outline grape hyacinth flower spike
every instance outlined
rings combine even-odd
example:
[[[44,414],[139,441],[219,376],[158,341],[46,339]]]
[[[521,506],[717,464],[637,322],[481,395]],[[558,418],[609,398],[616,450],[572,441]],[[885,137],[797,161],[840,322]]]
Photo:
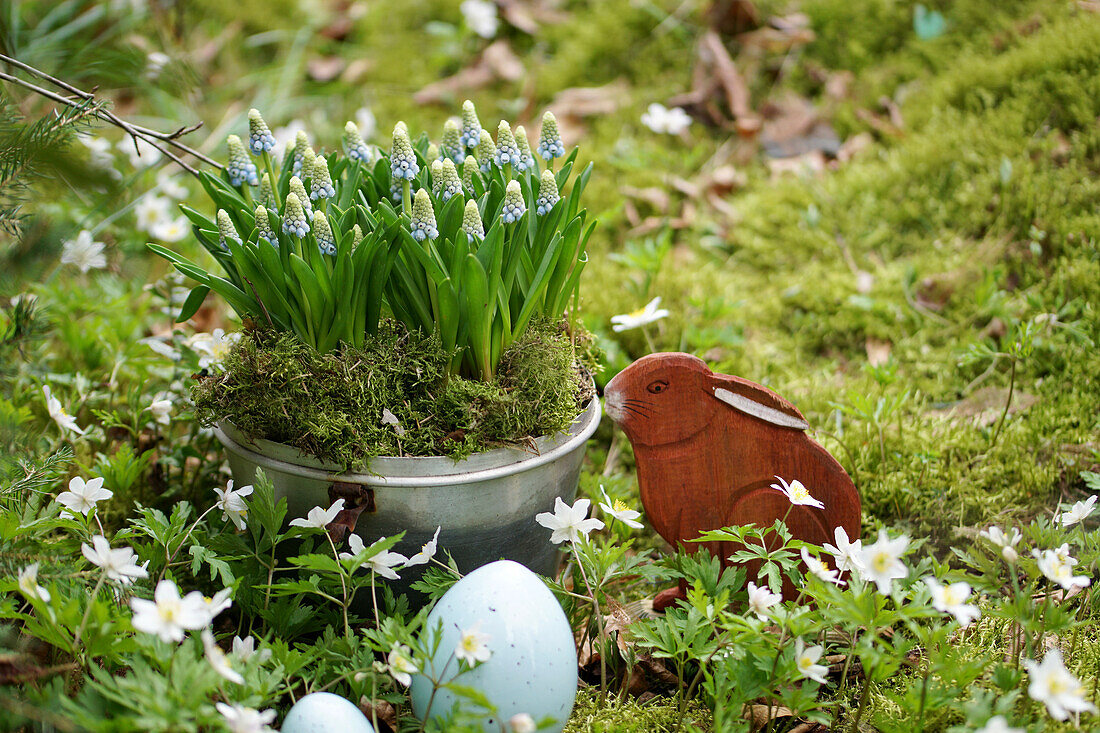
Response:
[[[266,171],[261,178],[258,200],[260,204],[272,210],[278,210],[279,206],[275,196],[272,184],[272,179]]]
[[[466,190],[472,194],[473,190],[473,180],[475,175],[478,175],[479,167],[479,163],[477,157],[471,154],[464,160],[462,172],[462,183]]]
[[[345,126],[344,131],[343,142],[347,157],[352,160],[357,160],[365,164],[370,164],[372,156],[370,149],[365,142],[358,128],[354,122],[348,121]]]
[[[542,171],[538,195],[536,199],[537,215],[544,215],[550,212],[554,206],[560,199],[555,176],[551,170],[547,169]]]
[[[526,208],[520,185],[518,181],[512,180],[507,185],[501,217],[504,223],[513,223],[519,220],[525,212]]]
[[[252,161],[241,139],[236,135],[228,135],[227,140],[229,155],[226,170],[231,185],[239,187],[246,183],[250,186],[258,186],[259,182],[257,167]]]
[[[434,210],[428,192],[422,188],[417,191],[413,205],[411,224],[411,232],[414,239],[421,242],[426,239],[433,240],[438,237],[437,223]]]
[[[286,201],[286,206],[283,219],[283,232],[300,238],[309,233],[310,227],[299,196],[293,192],[288,194]]]
[[[518,150],[519,160],[515,165],[517,170],[521,172],[525,172],[534,169],[534,161],[532,151],[524,127],[521,125],[515,129],[515,138]]]
[[[303,208],[304,212],[307,217],[312,217],[313,208],[308,194],[301,180],[298,176],[292,176],[289,183],[289,191],[296,195]]]
[[[444,202],[448,202],[453,195],[462,195],[462,184],[454,163],[449,159],[445,159],[441,162],[437,160],[433,167],[433,190],[436,196]]]
[[[319,209],[314,211],[312,218],[313,222],[312,231],[317,242],[321,254],[333,256],[336,255],[337,250],[334,236],[325,213]]]
[[[254,155],[260,155],[264,153],[268,153],[275,148],[276,142],[274,137],[259,111],[253,108],[248,111],[249,129],[249,148]]]
[[[465,100],[462,106],[462,120],[460,138],[460,143],[467,149],[476,147],[481,139],[482,127],[477,115],[474,105],[471,100]]]
[[[549,162],[565,154],[564,145],[560,135],[556,118],[551,111],[546,111],[543,116],[537,153],[545,160]]]
[[[400,121],[395,127],[393,132],[391,154],[391,175],[396,180],[413,180],[419,172],[419,166],[408,134],[407,127]]]
[[[255,219],[259,238],[274,246],[278,246],[279,239],[271,226],[267,209],[262,204],[255,209]]]
[[[315,156],[314,155],[305,132],[300,129],[296,135],[295,142],[292,151],[293,166],[292,170],[295,175],[301,176],[308,175],[309,170],[306,166],[307,160]]]
[[[512,131],[508,123],[502,120],[498,126],[495,154],[493,161],[498,166],[503,168],[510,165],[515,166],[520,162],[520,156],[518,146]]]
[[[471,199],[467,201],[464,211],[462,224],[461,228],[466,234],[470,243],[484,239],[484,228],[476,200]]]
[[[460,129],[458,123],[453,120],[447,120],[444,126],[444,130],[440,146],[440,153],[443,158],[448,158],[453,161],[456,165],[461,165],[466,156],[466,152],[465,147],[462,141]]]
[[[219,238],[221,246],[223,250],[228,250],[227,240],[231,239],[240,245],[241,239],[234,225],[227,212],[223,209],[219,209],[216,216],[219,233]]]
[[[427,150],[426,161],[435,161],[441,159],[441,154],[440,149],[438,145],[434,143],[429,143]]]
[[[490,134],[486,131],[482,129],[476,151],[477,158],[481,161],[480,166],[481,173],[488,173],[494,161],[496,154],[495,145]]]
[[[311,174],[311,187],[310,198],[314,200],[319,199],[326,200],[335,197],[335,191],[326,159],[322,156],[316,156]]]

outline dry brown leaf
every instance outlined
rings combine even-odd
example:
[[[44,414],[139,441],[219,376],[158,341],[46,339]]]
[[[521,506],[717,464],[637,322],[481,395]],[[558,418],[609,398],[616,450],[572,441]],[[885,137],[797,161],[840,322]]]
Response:
[[[937,410],[932,410],[932,414],[938,414],[953,420],[966,420],[977,426],[988,427],[996,423],[1004,410],[1008,395],[1008,388],[989,386],[977,390],[966,398],[949,407]],[[1037,396],[1015,389],[1007,414],[1013,414],[1026,410],[1039,401]]]
[[[758,730],[764,728],[771,720],[793,716],[793,712],[786,707],[771,705],[754,704],[746,706],[741,717],[748,719],[753,730]]]
[[[810,19],[804,13],[794,13],[789,15],[769,18],[767,27],[739,35],[736,39],[747,53],[755,55],[785,53],[813,42],[817,36],[810,27]]]
[[[815,107],[809,100],[794,94],[787,94],[777,100],[769,102],[762,110],[765,118],[761,138],[766,154],[774,158],[787,158],[800,156],[815,151],[820,151],[831,157],[836,157],[840,148],[840,141],[829,123],[821,119]]]
[[[883,341],[868,337],[865,342],[865,348],[869,364],[873,367],[880,366],[889,361],[892,348],[892,344],[888,341]]]
[[[815,150],[797,157],[785,158],[771,158],[766,161],[773,180],[787,174],[792,174],[804,177],[817,176],[826,170],[826,157],[820,150]]]
[[[486,48],[472,64],[451,76],[428,85],[412,95],[417,104],[451,104],[460,93],[486,86],[497,80],[516,81],[524,75],[524,68],[522,63],[505,40],[498,40]]]
[[[1083,10],[1095,13],[1100,13],[1100,0],[1078,0],[1077,5]]]
[[[839,148],[836,155],[837,160],[842,163],[846,163],[860,153],[873,145],[874,139],[870,133],[863,131],[847,139]]]
[[[641,656],[638,661],[638,666],[650,674],[663,684],[674,687],[679,687],[680,681],[676,674],[667,669],[662,662],[647,656]]]
[[[749,89],[743,77],[738,71],[734,62],[718,34],[713,31],[707,31],[700,41],[700,56],[709,63],[725,95],[727,105],[734,118],[752,117],[752,113]]]
[[[714,0],[706,13],[707,24],[718,33],[729,36],[736,35],[759,27],[760,19],[758,10],[750,0]]]
[[[856,109],[856,114],[859,119],[867,124],[884,136],[897,138],[903,136],[902,130],[890,120],[884,118],[876,113],[864,108]]]
[[[348,63],[347,67],[341,75],[341,81],[348,84],[355,84],[361,81],[374,67],[374,63],[371,59],[363,58],[357,58]]]
[[[663,213],[668,211],[670,206],[670,197],[667,191],[658,187],[654,187],[638,188],[630,186],[623,186],[619,189],[623,195],[631,199],[636,199],[649,204],[658,211]]]
[[[344,70],[346,66],[346,62],[341,58],[337,56],[311,58],[306,65],[307,73],[312,80],[320,82],[327,82],[336,79]]]
[[[569,15],[544,0],[496,0],[505,21],[520,30],[531,35],[536,34],[541,24],[556,24],[568,19]]]
[[[846,100],[850,95],[851,86],[854,81],[854,74],[849,71],[846,70],[842,71],[829,73],[824,84],[824,93],[827,98],[836,101]]]
[[[397,731],[398,728],[396,707],[392,703],[382,700],[373,701],[365,695],[360,698],[359,705],[360,709],[368,719],[377,719],[377,721],[386,725],[392,731]]]
[[[586,129],[582,119],[590,116],[610,114],[629,101],[629,85],[621,79],[599,87],[578,87],[566,89],[560,92],[548,106],[558,119],[562,139],[567,148],[584,136]]]

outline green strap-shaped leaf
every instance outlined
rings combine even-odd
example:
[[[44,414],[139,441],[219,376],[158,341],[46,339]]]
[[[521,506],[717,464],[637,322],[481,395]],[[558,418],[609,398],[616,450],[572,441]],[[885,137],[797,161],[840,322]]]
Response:
[[[203,303],[210,290],[209,286],[203,285],[199,285],[191,290],[183,304],[180,313],[176,319],[176,323],[182,323],[190,319],[196,313]]]

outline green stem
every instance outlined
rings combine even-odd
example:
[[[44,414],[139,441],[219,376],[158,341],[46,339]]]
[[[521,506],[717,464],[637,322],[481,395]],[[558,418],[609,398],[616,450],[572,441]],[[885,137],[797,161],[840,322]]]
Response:
[[[325,535],[328,540],[338,566],[340,579],[342,590],[342,610],[345,633],[346,637],[350,638],[351,636],[348,612],[348,607],[349,603],[347,589],[344,576],[345,575],[343,566],[340,562],[340,558],[330,534],[326,530]]]
[[[407,179],[402,179],[402,198],[403,211],[411,220],[412,213],[411,182]]]
[[[600,678],[601,682],[600,697],[601,708],[605,702],[607,689],[606,682],[606,667],[605,656],[603,652],[603,621],[597,594],[598,587],[594,590],[586,575],[580,555],[575,542],[573,542],[573,549],[582,578],[590,594],[594,609],[597,628],[597,642],[599,646],[600,662]]]
[[[276,208],[281,210],[281,205],[278,200],[279,196],[278,191],[278,180],[274,172],[273,163],[269,152],[265,150],[262,154],[265,169],[269,177],[272,189],[272,193],[276,200]]]
[[[1013,358],[1011,365],[1009,392],[1003,410],[989,446],[991,450],[996,444],[1008,413],[1012,400],[1013,396],[1017,365],[1017,359]]]
[[[74,653],[80,644],[82,635],[90,616],[91,611],[98,597],[98,593],[106,579],[106,569],[101,574],[93,591],[89,598],[88,603],[80,624],[74,634],[73,641]]]

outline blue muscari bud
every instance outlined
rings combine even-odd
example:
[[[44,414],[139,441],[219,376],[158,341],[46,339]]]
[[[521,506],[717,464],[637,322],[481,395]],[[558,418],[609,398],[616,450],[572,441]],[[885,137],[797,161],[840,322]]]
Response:
[[[276,212],[279,207],[275,197],[270,177],[268,173],[264,172],[261,179],[258,200],[260,204]]]
[[[393,202],[397,203],[401,203],[403,198],[403,186],[400,182],[391,184],[390,191],[390,197]]]
[[[518,221],[526,211],[526,207],[519,182],[513,180],[508,182],[505,194],[503,207],[501,217],[503,222],[508,223],[512,223]]]
[[[508,164],[515,166],[520,162],[520,156],[518,146],[515,138],[509,125],[506,121],[501,121],[498,126],[497,138],[493,162],[498,166],[503,167]]]
[[[477,157],[471,154],[467,156],[463,164],[462,179],[463,185],[467,191],[473,192],[473,179],[475,175],[478,175],[479,165]]]
[[[458,123],[450,119],[445,122],[443,135],[440,145],[440,152],[443,157],[451,159],[457,165],[461,165],[466,157],[465,147],[461,141],[460,129]]]
[[[476,152],[478,158],[481,162],[480,167],[481,172],[488,173],[494,161],[496,153],[494,144],[491,135],[486,131],[482,129]]]
[[[278,246],[278,238],[271,226],[267,210],[262,204],[255,209],[255,219],[259,238],[274,246]]]
[[[307,217],[312,217],[312,207],[309,197],[301,180],[296,176],[292,176],[289,185],[289,191],[296,195],[303,208],[304,212]]]
[[[537,153],[545,160],[550,161],[565,154],[564,146],[560,136],[556,119],[552,112],[546,111],[543,116]]]
[[[433,191],[438,198],[445,202],[455,195],[462,195],[462,184],[454,163],[449,159],[445,159],[441,162],[437,161],[433,165],[432,171],[433,175]]]
[[[228,214],[225,210],[219,209],[216,216],[219,233],[219,240],[223,250],[228,250],[227,240],[231,239],[239,244],[241,239],[233,223]]]
[[[310,227],[300,199],[297,194],[292,192],[288,194],[286,201],[286,206],[283,219],[283,232],[300,238],[309,233]]]
[[[519,155],[519,161],[514,165],[518,171],[522,172],[534,169],[534,162],[533,155],[528,140],[524,126],[517,126],[515,133],[515,138]]]
[[[228,164],[226,169],[231,185],[240,186],[246,183],[251,186],[257,186],[259,183],[257,167],[252,161],[240,138],[236,135],[228,135],[227,142],[229,153]]]
[[[469,99],[463,102],[462,111],[462,122],[460,140],[461,144],[466,148],[472,148],[478,145],[482,131],[482,127],[473,104]]]
[[[302,177],[308,175],[314,153],[309,143],[307,135],[304,131],[298,131],[296,137],[293,149],[293,166],[292,170],[293,174]]]
[[[438,237],[437,223],[434,210],[428,192],[422,188],[417,191],[414,201],[411,222],[411,234],[418,241],[433,240]]]
[[[319,199],[329,199],[335,197],[335,191],[326,160],[323,156],[316,156],[311,174],[311,185],[310,198],[314,200]]]
[[[461,228],[467,235],[469,241],[473,242],[484,238],[484,228],[476,200],[471,199],[467,201],[465,206]]]
[[[264,151],[269,152],[274,149],[276,142],[267,125],[258,110],[254,109],[250,109],[248,113],[249,125],[249,147],[252,153],[256,155],[261,155]]]
[[[345,126],[343,140],[347,158],[354,160],[358,160],[365,164],[370,164],[372,157],[370,149],[366,144],[358,128],[354,122],[348,121]]]
[[[537,215],[546,215],[560,199],[555,176],[552,171],[548,169],[543,171],[541,175],[539,191],[536,199]]]
[[[397,180],[413,180],[419,172],[419,166],[408,133],[407,128],[403,122],[399,122],[395,127],[393,132],[391,153],[390,160],[392,177]]]
[[[334,256],[337,251],[334,236],[330,226],[326,215],[320,209],[313,212],[313,224],[312,231],[317,242],[321,254]]]

